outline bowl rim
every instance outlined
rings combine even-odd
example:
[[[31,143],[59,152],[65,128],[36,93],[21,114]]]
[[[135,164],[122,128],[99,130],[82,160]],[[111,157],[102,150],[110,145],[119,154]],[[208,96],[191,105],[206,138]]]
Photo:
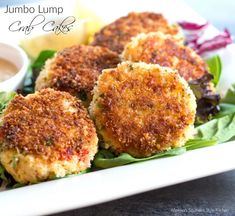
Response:
[[[1,82],[0,83],[0,88],[2,85],[6,85],[6,83],[11,82],[11,81],[21,79],[21,76],[25,75],[27,72],[28,71],[29,59],[27,55],[23,49],[17,45],[11,44],[7,42],[3,41],[0,41],[0,48],[2,45],[7,46],[13,49],[18,52],[22,59],[22,65],[14,75],[8,79]],[[15,63],[11,60],[6,58],[6,60],[7,60],[14,64]]]

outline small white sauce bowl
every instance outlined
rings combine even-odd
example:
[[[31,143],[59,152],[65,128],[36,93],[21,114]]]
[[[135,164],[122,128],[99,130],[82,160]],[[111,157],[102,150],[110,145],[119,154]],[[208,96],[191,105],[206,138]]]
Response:
[[[7,60],[12,63],[17,67],[18,71],[15,75],[8,79],[2,82],[0,82],[0,91],[14,91],[18,89],[22,88],[25,76],[27,72],[29,64],[29,60],[25,52],[19,47],[15,45],[8,44],[4,42],[0,42],[0,58]]]

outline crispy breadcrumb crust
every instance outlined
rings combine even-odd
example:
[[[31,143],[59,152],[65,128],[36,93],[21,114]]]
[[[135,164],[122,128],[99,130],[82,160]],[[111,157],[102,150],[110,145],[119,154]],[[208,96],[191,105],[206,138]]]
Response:
[[[88,100],[88,103],[92,97],[91,92],[96,82],[98,77],[103,69],[116,67],[116,66],[120,61],[118,54],[106,48],[102,47],[94,46],[77,45],[58,52],[54,58],[47,61],[45,67],[41,72],[39,76],[36,81],[36,90],[38,90],[49,87],[54,89],[68,92],[75,96],[77,96],[84,101]]]
[[[161,151],[175,147],[182,146],[193,133],[193,127],[196,110],[196,106],[195,97],[185,80],[179,76],[177,72],[169,68],[151,64],[124,62],[116,67],[118,68],[105,70],[99,78],[98,83],[94,90],[94,95],[93,100],[89,108],[90,113],[95,122],[97,129],[104,141],[103,148],[109,148],[117,154],[125,152],[137,157],[146,157]]]
[[[65,92],[56,91],[52,89],[44,89],[40,91],[25,97],[18,95],[12,100],[4,111],[1,117],[0,135],[1,145],[1,151],[10,150],[16,150],[23,154],[30,154],[41,157],[49,161],[62,160],[69,160],[75,155],[79,157],[81,161],[86,160],[89,154],[90,149],[93,149],[93,157],[97,148],[97,137],[95,127],[86,110],[82,105],[81,102],[69,94]]]
[[[125,45],[131,40],[131,38],[139,34],[140,33],[144,33],[160,31],[166,34],[176,35],[180,35],[182,38],[182,34],[179,26],[175,25],[170,25],[164,17],[160,14],[148,12],[137,13],[133,12],[125,16],[118,19],[117,20],[101,29],[101,31],[95,34],[94,39],[91,45],[96,45],[106,47],[120,54],[123,50]]]
[[[206,64],[202,58],[193,50],[176,41],[171,35],[166,35],[160,32],[154,32],[156,33],[140,34],[134,38],[127,44],[122,54],[122,59],[137,62],[142,62],[156,64],[163,66],[169,67],[178,71],[181,76],[188,81],[197,79],[208,73],[208,69]]]

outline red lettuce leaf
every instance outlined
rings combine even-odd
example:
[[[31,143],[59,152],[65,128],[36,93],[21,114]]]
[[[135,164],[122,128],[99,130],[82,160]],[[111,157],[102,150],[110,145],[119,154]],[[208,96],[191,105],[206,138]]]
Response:
[[[209,51],[213,51],[221,48],[225,48],[227,45],[232,43],[232,38],[229,31],[226,29],[225,28],[224,32],[216,36],[215,37],[208,40],[206,40],[200,44],[197,44],[196,51],[198,54],[202,54]]]
[[[220,111],[219,103],[220,101],[220,95],[215,92],[214,91],[210,84],[213,78],[213,75],[208,73],[204,75],[200,78],[196,80],[193,80],[189,81],[190,88],[191,88],[196,98],[197,106],[196,119],[196,123],[199,124],[208,121],[215,115]]]
[[[178,23],[181,27],[183,30],[197,31],[200,30],[204,29],[206,26],[207,28],[208,22],[204,24],[200,24],[189,22],[184,21],[182,22],[178,22]]]
[[[204,31],[208,26],[208,22],[203,24],[199,24],[190,22],[183,21],[178,23],[182,28],[182,29],[186,31],[186,45],[193,49],[200,55],[205,53],[206,52],[214,51],[219,49],[221,48],[225,48],[229,43],[230,45],[233,41],[230,33],[226,28],[223,32],[216,36],[210,39],[204,41],[200,43],[198,42],[202,35],[203,35]]]

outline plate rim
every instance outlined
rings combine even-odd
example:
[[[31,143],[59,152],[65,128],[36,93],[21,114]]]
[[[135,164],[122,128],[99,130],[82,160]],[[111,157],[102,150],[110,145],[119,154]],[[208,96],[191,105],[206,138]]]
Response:
[[[110,201],[148,191],[161,188],[212,175],[228,171],[235,169],[235,162],[232,158],[231,148],[235,150],[235,141],[225,143],[188,152],[182,155],[154,160],[117,167],[97,171],[77,176],[50,181],[24,187],[11,190],[1,191],[0,192],[1,213],[4,215],[14,215],[51,214],[71,210],[77,208],[81,208]],[[110,194],[110,192],[106,192],[105,196],[100,196],[90,199],[90,192],[86,194],[84,188],[80,185],[71,192],[71,198],[68,192],[64,190],[70,189],[70,185],[74,186],[77,183],[82,183],[84,186],[86,181],[93,181],[90,179],[94,178],[93,182],[98,180],[100,184],[104,182],[102,178],[105,176],[109,179],[111,175],[117,177],[116,171],[121,177],[124,171],[128,176],[128,172],[136,172],[140,169],[146,168],[148,169],[153,166],[156,166],[158,171],[163,169],[163,167],[159,167],[159,164],[173,164],[177,161],[186,160],[181,158],[188,158],[191,154],[193,157],[192,161],[200,158],[200,154],[204,155],[200,160],[204,160],[208,155],[212,154],[215,159],[220,151],[225,151],[228,155],[225,160],[231,159],[231,165],[226,161],[227,168],[221,167],[217,164],[218,167],[204,173],[199,174],[191,173],[191,177],[180,178],[177,180],[172,179],[172,181],[157,186],[152,182],[147,186],[140,183],[141,187],[134,189],[132,188],[132,192],[119,192],[115,194]],[[43,197],[43,192],[50,192],[55,194],[49,194],[49,199],[61,194],[65,194],[69,197],[66,199],[61,197],[55,198],[60,205],[56,207],[55,204],[51,205],[51,201],[47,198]],[[83,192],[84,198],[90,201],[82,202],[73,202],[76,197],[76,193],[79,187]],[[195,13],[199,17],[197,18],[204,19],[199,15],[184,2],[180,0],[177,0],[177,4],[179,2],[186,8],[188,8]],[[39,195],[41,196],[29,200],[27,199],[34,195]],[[61,186],[66,186],[58,193],[57,191]],[[15,203],[14,208],[9,208],[11,203]],[[150,169],[146,174],[151,176]],[[35,202],[39,202],[40,206],[35,205]],[[128,186],[132,187],[131,183],[130,181]],[[62,201],[66,202],[70,201],[69,205]],[[96,189],[96,193],[101,192]],[[31,206],[31,209],[26,207]],[[183,167],[187,170],[189,168]],[[33,206],[36,209],[32,209]],[[169,0],[168,2],[173,2]]]

